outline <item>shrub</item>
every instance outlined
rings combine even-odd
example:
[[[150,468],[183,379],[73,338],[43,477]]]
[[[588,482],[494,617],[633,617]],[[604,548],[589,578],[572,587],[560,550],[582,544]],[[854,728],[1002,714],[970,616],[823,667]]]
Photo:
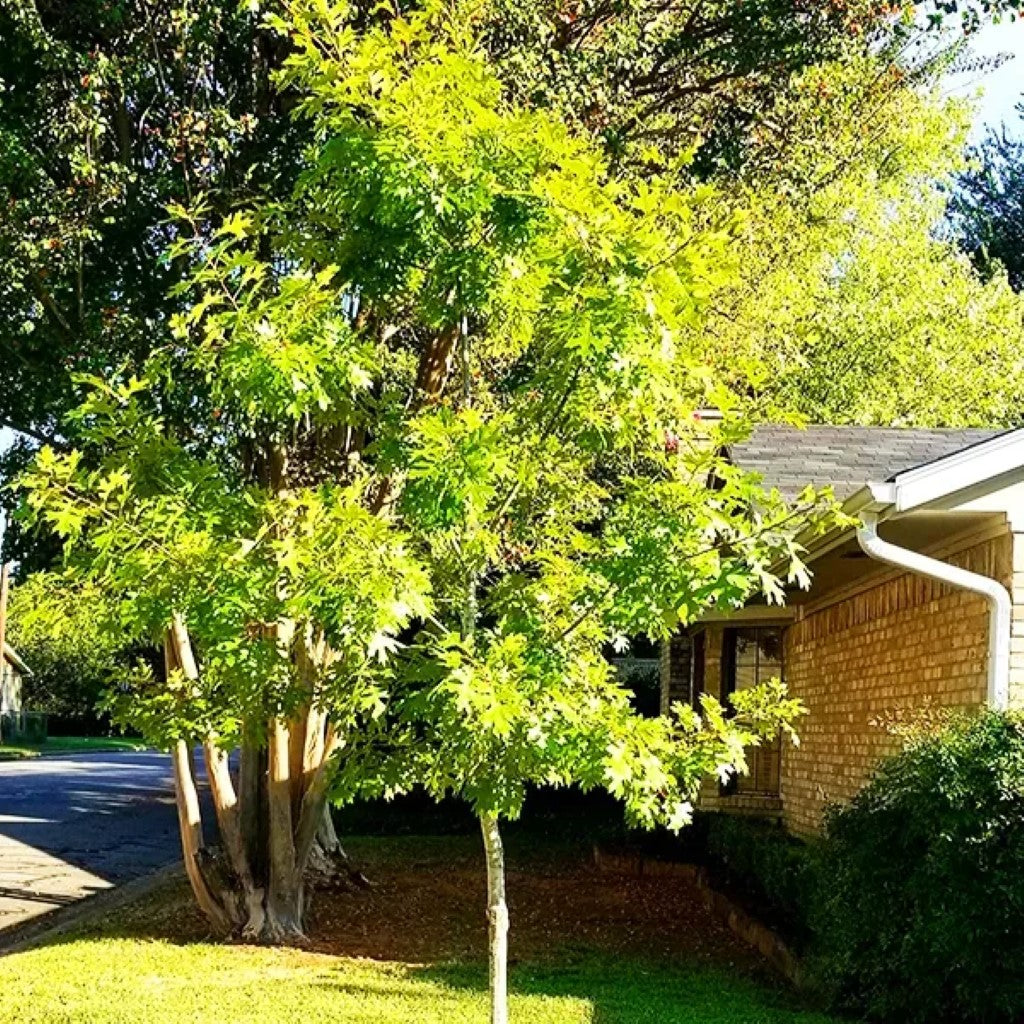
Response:
[[[893,1022],[980,1022],[998,1024],[1024,1020],[1024,717],[987,712],[911,740],[903,752],[885,762],[868,786],[848,806],[829,812],[823,849],[823,880],[814,914],[820,973],[838,1008]]]
[[[788,936],[803,945],[809,937],[809,920],[818,878],[817,860],[813,848],[788,834],[781,828],[761,821],[720,814],[708,815],[707,854],[712,867],[722,869],[726,877],[767,921],[780,927]]]

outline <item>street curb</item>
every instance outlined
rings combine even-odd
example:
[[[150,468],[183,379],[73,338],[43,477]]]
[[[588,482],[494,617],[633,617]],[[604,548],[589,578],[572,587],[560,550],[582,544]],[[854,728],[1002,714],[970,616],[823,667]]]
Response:
[[[149,874],[85,897],[80,900],[0,931],[0,958],[45,944],[54,938],[67,933],[185,877],[182,861],[176,861]]]
[[[89,756],[126,754],[133,753],[165,753],[151,747],[142,747],[138,748],[131,748],[96,750],[81,749],[49,750],[34,751],[26,753],[14,753],[0,752],[0,763],[6,763],[68,758],[74,756]]]

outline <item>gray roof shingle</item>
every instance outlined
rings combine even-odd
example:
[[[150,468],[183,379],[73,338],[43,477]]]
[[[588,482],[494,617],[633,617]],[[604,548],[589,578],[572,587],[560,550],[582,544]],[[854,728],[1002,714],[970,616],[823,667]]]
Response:
[[[808,483],[818,487],[831,486],[839,500],[847,498],[869,481],[882,481],[909,469],[946,456],[997,435],[1003,431],[987,429],[932,429],[814,425],[804,429],[780,425],[763,425],[756,428],[748,440],[730,447],[732,462],[745,470],[760,473],[767,487],[776,487],[786,498],[793,499]]]

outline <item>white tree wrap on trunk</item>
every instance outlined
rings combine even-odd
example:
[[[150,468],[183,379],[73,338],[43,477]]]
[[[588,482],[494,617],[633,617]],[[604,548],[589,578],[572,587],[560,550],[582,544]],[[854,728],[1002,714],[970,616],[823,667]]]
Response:
[[[504,853],[498,818],[489,814],[481,814],[480,821],[486,860],[487,880],[487,913],[489,937],[489,948],[490,1018],[491,1024],[508,1024],[508,1003],[507,980],[509,915],[505,894],[505,870]]]

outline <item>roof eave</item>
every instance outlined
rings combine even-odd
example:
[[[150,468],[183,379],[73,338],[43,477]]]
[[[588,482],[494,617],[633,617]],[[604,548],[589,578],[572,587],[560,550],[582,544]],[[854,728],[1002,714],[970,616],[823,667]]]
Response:
[[[881,519],[887,518],[895,511],[895,496],[892,482],[885,481],[867,483],[842,502],[841,511],[845,517],[859,517],[862,513],[873,512]],[[854,535],[856,527],[843,523],[823,533],[818,533],[810,526],[796,536],[797,543],[803,548],[805,561],[811,562],[827,554],[848,541]]]
[[[1003,433],[985,441],[931,462],[896,473],[886,481],[868,482],[845,500],[840,508],[848,516],[859,516],[863,513],[873,513],[881,520],[897,515],[927,509],[941,512],[947,510],[957,497],[981,489],[995,481],[1001,481],[1000,487],[1013,475],[1024,477],[1024,427]],[[804,549],[806,562],[814,561],[849,540],[854,531],[850,526],[841,525],[823,534],[817,534],[811,527],[796,537]]]

